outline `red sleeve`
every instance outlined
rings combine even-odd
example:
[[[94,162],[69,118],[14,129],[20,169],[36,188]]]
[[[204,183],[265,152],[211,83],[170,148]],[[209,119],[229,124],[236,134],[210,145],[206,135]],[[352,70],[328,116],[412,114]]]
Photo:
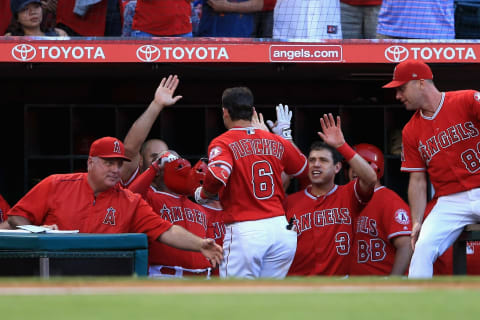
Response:
[[[298,148],[290,142],[282,138],[280,138],[285,149],[284,157],[282,158],[283,164],[285,168],[284,170],[287,174],[292,175],[296,177],[305,175],[307,171],[307,167],[308,163],[306,158]]]
[[[50,208],[49,203],[54,194],[53,189],[53,184],[54,176],[49,176],[40,182],[33,188],[21,199],[17,203],[14,207],[9,210],[8,215],[11,216],[21,216],[29,220],[32,225],[42,225],[47,214]]]
[[[10,6],[10,1],[0,1],[0,36],[2,36],[5,34],[8,27],[12,19],[12,16]]]
[[[226,185],[231,173],[233,165],[233,158],[228,146],[217,139],[215,139],[209,147],[209,153],[208,170],[206,174],[205,182],[203,186],[204,190],[212,194],[217,194],[223,186],[227,186]]]
[[[270,11],[274,10],[275,5],[277,0],[264,0],[264,4],[262,10],[263,11]]]
[[[6,200],[0,195],[0,222],[6,221],[7,219],[7,213],[10,209],[10,207]]]
[[[401,171],[416,172],[421,172],[426,170],[425,165],[419,154],[418,149],[413,136],[414,134],[413,130],[417,129],[409,122],[405,127],[402,132],[402,142]]]
[[[145,200],[146,198],[147,192],[152,182],[156,175],[156,170],[152,168],[152,166],[149,168],[139,176],[132,182],[128,188],[131,191],[135,193],[139,193]]]
[[[359,179],[355,179],[354,189],[354,193],[358,202],[362,204],[366,204],[372,197],[374,193],[374,188],[369,189],[371,190],[363,191],[358,184]]]

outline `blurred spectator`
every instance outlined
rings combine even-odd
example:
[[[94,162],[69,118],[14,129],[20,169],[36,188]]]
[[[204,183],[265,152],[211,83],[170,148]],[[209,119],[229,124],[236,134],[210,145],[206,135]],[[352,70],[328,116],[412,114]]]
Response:
[[[455,0],[455,31],[457,39],[480,39],[480,0]]]
[[[79,4],[86,0],[60,0],[57,5],[57,26],[67,31],[70,36],[120,36],[122,28],[120,10],[120,0],[96,0],[95,3],[78,10]]]
[[[198,36],[205,37],[254,37],[254,24],[255,12],[261,11],[263,7],[263,0],[203,0],[202,13],[198,32]]]
[[[0,2],[0,35],[4,35],[12,19],[12,16],[10,8],[10,1],[4,0]]]
[[[160,1],[142,0],[137,0],[135,12],[133,19],[132,30],[131,36],[136,37],[170,36],[192,37],[191,10],[190,0],[164,0]]]
[[[343,39],[376,39],[376,34],[378,15],[382,2],[382,0],[340,0],[341,12],[341,20]]]
[[[403,38],[426,39],[452,39],[455,37],[454,22],[454,7],[453,0],[383,0],[378,18],[377,33],[377,38],[382,39]]]
[[[191,14],[192,30],[193,36],[197,36],[202,12],[202,0],[196,0],[191,3],[192,10]]]
[[[263,0],[263,6],[262,10],[256,13],[254,21],[254,36],[260,38],[272,38],[273,34],[273,14],[275,5],[277,0]]]
[[[122,32],[121,36],[124,37],[129,37],[131,36],[133,20],[134,15],[137,2],[136,0],[128,1],[130,0],[125,0],[122,2],[123,8],[123,17]]]
[[[341,21],[340,12],[340,5],[339,0],[277,0],[274,12],[274,22],[273,37],[279,39],[342,39]]]
[[[56,25],[56,12],[57,4],[58,0],[42,0],[42,6],[44,10],[44,17],[43,21],[47,29],[54,28]]]
[[[57,28],[46,28],[43,20],[44,14],[41,1],[39,0],[11,0],[10,3],[11,12],[13,16],[12,22],[7,29],[7,33],[4,35],[11,36],[67,36],[66,32]]]

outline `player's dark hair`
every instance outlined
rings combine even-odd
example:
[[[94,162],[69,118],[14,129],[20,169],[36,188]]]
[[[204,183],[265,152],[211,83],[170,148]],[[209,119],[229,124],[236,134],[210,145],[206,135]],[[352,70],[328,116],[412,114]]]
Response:
[[[222,95],[222,107],[226,109],[230,116],[231,120],[246,120],[250,121],[252,117],[253,113],[253,106],[254,100],[253,95],[250,89],[246,87],[233,87],[225,90]]]
[[[327,150],[331,153],[334,164],[335,164],[342,161],[343,159],[342,155],[333,147],[329,145],[323,141],[316,141],[314,142],[313,142],[310,148],[310,152],[316,150]]]

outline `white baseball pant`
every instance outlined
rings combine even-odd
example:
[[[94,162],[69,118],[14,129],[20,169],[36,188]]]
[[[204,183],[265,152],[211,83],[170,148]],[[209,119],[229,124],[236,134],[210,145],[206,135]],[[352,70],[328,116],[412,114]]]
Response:
[[[431,212],[423,223],[417,243],[416,243],[409,270],[409,278],[431,278],[433,275],[433,264],[440,255],[441,255],[451,246],[461,233],[466,225],[480,221],[480,188],[472,189],[471,190],[440,197]]]
[[[296,251],[297,235],[296,231],[287,230],[287,222],[285,216],[280,216],[271,218],[251,221],[239,222],[226,225],[226,231],[223,244],[224,254],[224,260],[220,266],[219,275],[223,278],[232,277],[253,279],[256,278],[284,278],[288,272]]]

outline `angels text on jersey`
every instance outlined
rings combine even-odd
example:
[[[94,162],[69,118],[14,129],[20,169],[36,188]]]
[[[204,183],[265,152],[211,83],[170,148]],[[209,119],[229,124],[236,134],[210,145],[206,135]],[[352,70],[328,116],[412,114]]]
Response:
[[[205,213],[199,210],[186,207],[177,206],[169,207],[165,204],[159,211],[160,216],[165,220],[172,222],[170,223],[175,223],[180,221],[184,221],[184,220],[201,225],[207,231],[207,221]]]
[[[348,208],[330,208],[332,209],[317,210],[319,211],[309,212],[302,214],[297,218],[297,214],[293,216],[296,229],[299,236],[303,232],[315,227],[319,228],[331,225],[337,224],[344,224],[351,225],[351,218],[350,213]]]

